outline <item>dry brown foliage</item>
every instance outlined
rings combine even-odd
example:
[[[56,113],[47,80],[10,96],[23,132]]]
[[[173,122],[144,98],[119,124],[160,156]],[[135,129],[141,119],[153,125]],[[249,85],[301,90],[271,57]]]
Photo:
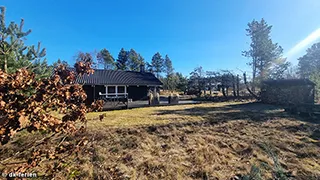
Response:
[[[31,150],[30,159],[26,162],[18,162],[16,166],[7,169],[17,172],[25,172],[30,168],[36,167],[44,158],[51,159],[58,159],[55,165],[48,168],[48,172],[52,173],[60,168],[63,157],[61,154],[75,154],[80,151],[81,146],[86,145],[88,140],[84,137],[72,142],[63,139],[57,147],[50,147],[44,150],[37,147],[50,142],[50,139],[58,134],[66,134],[70,136],[78,135],[84,132],[85,128],[84,126],[77,127],[75,123],[78,121],[85,125],[86,121],[85,114],[90,110],[100,110],[101,103],[95,104],[93,108],[87,108],[84,104],[85,99],[87,98],[86,94],[81,85],[75,83],[76,76],[93,73],[90,61],[80,61],[75,64],[75,71],[70,70],[63,64],[58,65],[54,70],[52,77],[39,80],[35,80],[35,74],[30,72],[25,68],[17,70],[15,74],[8,74],[0,70],[0,141],[2,145],[8,143],[13,136],[19,131],[26,130],[29,132],[39,131],[49,135],[38,142],[34,143],[33,146],[25,149]],[[61,118],[54,117],[49,113],[53,110],[57,110],[65,115]],[[6,164],[2,160],[0,164]]]

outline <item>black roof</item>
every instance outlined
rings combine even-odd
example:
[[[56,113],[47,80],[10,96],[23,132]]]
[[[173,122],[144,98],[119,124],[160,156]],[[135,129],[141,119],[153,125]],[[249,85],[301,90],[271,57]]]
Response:
[[[91,85],[139,85],[144,86],[142,85],[158,86],[162,85],[162,82],[151,73],[147,72],[124,71],[120,70],[109,70],[95,69],[94,73],[89,75],[78,76],[76,80],[78,84]]]
[[[280,86],[285,85],[289,85],[293,86],[298,85],[315,85],[315,83],[314,83],[308,79],[281,79],[279,80],[267,80],[263,81],[264,84],[271,85],[275,85]]]

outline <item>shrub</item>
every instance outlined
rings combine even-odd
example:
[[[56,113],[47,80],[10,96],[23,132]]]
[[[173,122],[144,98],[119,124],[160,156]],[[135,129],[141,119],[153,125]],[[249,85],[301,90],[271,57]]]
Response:
[[[168,99],[169,102],[167,103],[172,104],[178,104],[179,102],[179,94],[171,94]]]
[[[315,91],[315,97],[317,102],[320,103],[320,72],[315,72],[317,73],[313,73],[311,76],[310,80],[314,82],[316,84]]]

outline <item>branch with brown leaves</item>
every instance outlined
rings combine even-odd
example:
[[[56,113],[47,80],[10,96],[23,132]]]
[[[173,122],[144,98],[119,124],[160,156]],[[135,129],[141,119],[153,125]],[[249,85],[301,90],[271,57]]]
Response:
[[[54,75],[50,78],[35,80],[35,74],[31,72],[26,68],[20,69],[15,74],[8,74],[0,69],[0,141],[2,145],[7,144],[16,132],[26,129],[29,132],[43,130],[48,132],[74,134],[80,133],[85,130],[84,125],[77,129],[76,122],[85,123],[87,121],[85,116],[88,111],[96,111],[101,110],[102,102],[97,102],[89,109],[83,104],[87,97],[81,85],[75,83],[76,77],[81,75],[93,73],[90,61],[80,61],[75,64],[75,71],[71,70],[62,64],[58,65],[54,70]],[[72,153],[79,151],[81,146],[86,145],[87,141],[85,138],[75,144],[65,141],[58,147],[52,150],[41,151],[35,147],[31,157],[26,164],[21,166],[19,170],[25,170],[37,166],[41,161],[41,157],[54,158],[58,154],[68,151]],[[58,118],[51,115],[51,111],[58,111],[64,114],[62,118]],[[46,143],[47,141],[42,142]]]

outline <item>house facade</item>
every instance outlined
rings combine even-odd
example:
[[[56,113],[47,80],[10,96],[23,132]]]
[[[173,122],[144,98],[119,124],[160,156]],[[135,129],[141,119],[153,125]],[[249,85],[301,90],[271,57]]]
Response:
[[[151,73],[142,71],[138,72],[133,71],[111,70],[96,69],[93,74],[80,76],[77,77],[76,82],[83,85],[83,89],[84,89],[87,95],[87,104],[91,104],[95,100],[102,99],[107,100],[122,99],[126,98],[131,99],[134,101],[141,100],[145,100],[149,97],[147,95],[149,90],[159,89],[163,86],[162,82]]]

